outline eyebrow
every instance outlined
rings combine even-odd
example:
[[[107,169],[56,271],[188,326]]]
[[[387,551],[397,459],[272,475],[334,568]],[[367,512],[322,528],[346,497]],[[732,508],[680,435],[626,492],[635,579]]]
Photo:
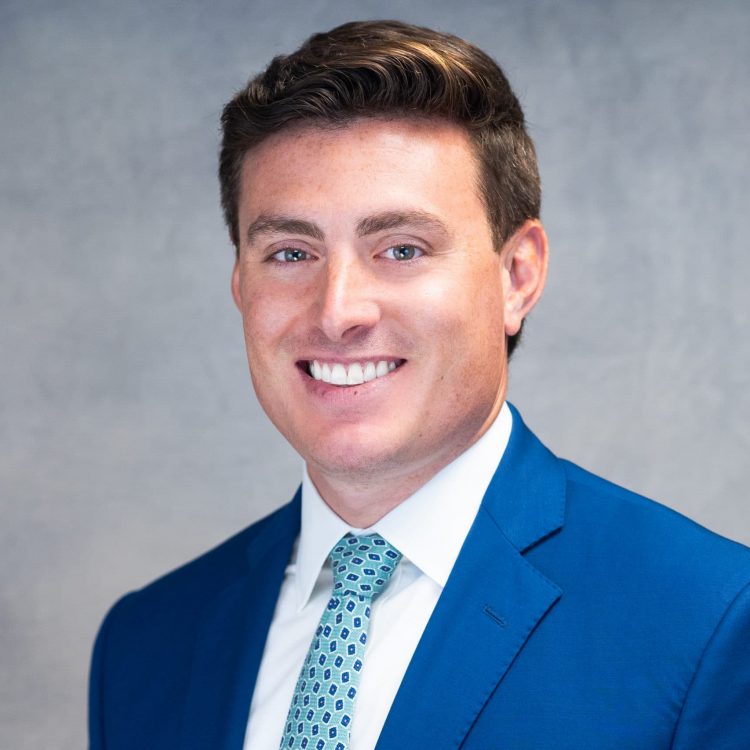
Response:
[[[246,235],[247,242],[251,243],[259,234],[284,233],[306,236],[322,241],[324,237],[322,230],[314,223],[301,219],[283,216],[271,216],[262,214],[249,225]]]
[[[361,237],[387,230],[408,226],[431,231],[437,231],[445,235],[449,234],[447,228],[437,216],[421,210],[407,210],[405,211],[387,211],[362,219],[357,226],[357,234]]]
[[[356,231],[358,236],[362,237],[380,232],[407,226],[440,233],[447,236],[449,232],[444,223],[436,216],[428,212],[416,209],[403,211],[385,211],[362,219],[357,225]],[[260,234],[284,233],[300,235],[323,241],[324,234],[321,228],[314,223],[306,220],[287,216],[262,214],[249,225],[246,235],[247,242],[250,243]]]

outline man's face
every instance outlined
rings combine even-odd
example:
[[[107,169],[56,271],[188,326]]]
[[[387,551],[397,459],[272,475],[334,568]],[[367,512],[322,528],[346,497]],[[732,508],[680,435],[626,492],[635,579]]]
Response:
[[[486,212],[478,191],[478,169],[470,142],[462,130],[449,123],[402,120],[360,120],[338,129],[308,128],[276,134],[246,156],[239,208],[240,249],[231,285],[242,316],[250,370],[257,397],[273,423],[307,462],[311,473],[359,481],[434,472],[463,451],[486,429],[503,402],[506,385],[504,286],[512,282],[502,254],[495,251]]]

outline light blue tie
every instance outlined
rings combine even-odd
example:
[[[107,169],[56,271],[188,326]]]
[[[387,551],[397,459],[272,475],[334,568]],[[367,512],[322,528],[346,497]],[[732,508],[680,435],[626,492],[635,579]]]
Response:
[[[365,650],[372,602],[385,588],[401,557],[401,553],[377,534],[362,536],[347,534],[333,549],[330,556],[334,577],[333,594],[322,616],[297,682],[279,750],[348,750],[351,725]]]

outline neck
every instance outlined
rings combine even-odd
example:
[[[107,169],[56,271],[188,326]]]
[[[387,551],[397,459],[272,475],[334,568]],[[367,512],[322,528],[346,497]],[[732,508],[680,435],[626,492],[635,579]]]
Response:
[[[391,477],[372,480],[365,479],[359,480],[328,476],[308,465],[308,473],[320,495],[326,503],[340,518],[353,527],[363,529],[371,526],[400,504],[430,480],[447,462],[442,466],[410,474],[401,478]]]

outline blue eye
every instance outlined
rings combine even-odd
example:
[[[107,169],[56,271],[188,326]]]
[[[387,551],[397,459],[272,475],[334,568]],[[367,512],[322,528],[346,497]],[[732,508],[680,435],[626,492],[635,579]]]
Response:
[[[308,259],[309,255],[306,251],[296,248],[286,248],[275,253],[271,257],[275,260],[281,262],[291,263],[303,261]]]
[[[412,245],[404,244],[400,244],[387,249],[385,254],[389,254],[393,259],[399,261],[408,261],[413,259],[422,255],[423,251]]]

